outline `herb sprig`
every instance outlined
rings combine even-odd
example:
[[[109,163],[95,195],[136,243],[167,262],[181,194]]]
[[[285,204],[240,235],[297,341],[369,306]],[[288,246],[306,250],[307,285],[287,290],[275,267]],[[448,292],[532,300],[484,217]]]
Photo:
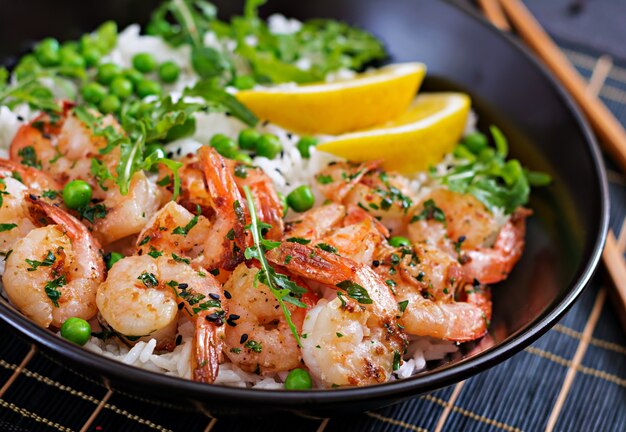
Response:
[[[508,152],[508,143],[506,138],[496,126],[491,126],[490,130],[495,148],[487,146],[487,139],[484,135],[477,133],[484,145],[478,146],[472,146],[461,143],[454,150],[455,159],[449,166],[443,174],[438,174],[431,168],[431,175],[454,192],[473,195],[492,211],[498,208],[503,209],[506,214],[510,214],[518,207],[527,204],[531,186],[545,186],[551,182],[550,176],[544,173],[530,171],[522,167],[521,163],[515,159],[507,160]]]
[[[276,272],[273,267],[269,264],[265,256],[266,252],[279,246],[281,242],[275,242],[264,239],[262,234],[262,230],[271,228],[270,225],[263,223],[258,220],[254,203],[249,186],[244,186],[244,190],[251,219],[251,223],[246,228],[252,233],[254,245],[245,249],[245,259],[257,259],[261,266],[255,277],[255,286],[259,282],[267,286],[276,299],[280,306],[287,322],[299,346],[301,346],[300,339],[297,329],[291,317],[291,313],[285,303],[290,303],[302,308],[306,308],[306,305],[298,299],[307,291],[290,280],[286,275]]]

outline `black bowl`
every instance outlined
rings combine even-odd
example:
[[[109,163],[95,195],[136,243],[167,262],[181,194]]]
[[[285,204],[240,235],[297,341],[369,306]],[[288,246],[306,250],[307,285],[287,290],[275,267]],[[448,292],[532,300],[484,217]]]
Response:
[[[404,380],[370,387],[294,392],[253,390],[201,384],[136,369],[86,351],[33,324],[4,301],[0,302],[0,318],[16,331],[41,347],[42,351],[63,365],[124,393],[185,408],[200,409],[214,413],[266,413],[279,410],[321,415],[381,407],[463,380],[508,358],[541,336],[567,311],[589,281],[599,261],[608,223],[608,196],[604,170],[596,143],[580,113],[558,83],[527,51],[511,38],[498,32],[465,6],[443,1],[380,0],[321,0],[302,2],[273,0],[261,9],[265,15],[275,11],[299,18],[324,17],[338,18],[370,30],[386,42],[393,61],[423,61],[430,69],[424,87],[428,90],[461,89],[471,94],[482,128],[495,122],[511,140],[511,153],[532,169],[548,171],[555,179],[552,186],[533,192],[530,206],[535,212],[528,225],[527,251],[509,279],[494,288],[494,314],[490,334],[475,346],[465,347],[464,356]],[[15,36],[21,42],[45,36],[76,37],[79,30],[86,31],[105,19],[117,19],[124,24],[134,20],[145,21],[150,9],[145,1],[123,1],[79,3],[59,0],[51,2],[41,0],[4,3],[0,21],[0,40],[9,41]],[[241,10],[241,2],[223,1],[221,12],[224,16]],[[47,20],[39,26],[33,23],[32,9]],[[20,48],[16,43],[0,48],[15,54]],[[29,25],[17,25],[21,19]]]

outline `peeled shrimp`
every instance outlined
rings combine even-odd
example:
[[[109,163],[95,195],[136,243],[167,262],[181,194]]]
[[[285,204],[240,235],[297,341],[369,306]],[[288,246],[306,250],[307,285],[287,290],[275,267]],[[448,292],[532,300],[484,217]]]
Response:
[[[222,294],[221,285],[209,274],[198,272],[187,264],[165,254],[155,259],[148,255],[127,257],[117,262],[111,269],[106,281],[98,287],[96,300],[98,308],[105,322],[119,334],[131,339],[139,337],[156,338],[158,349],[173,349],[179,315],[185,315],[194,322],[195,330],[191,361],[192,377],[196,381],[213,382],[217,376],[222,347],[223,323],[224,311],[219,300]]]
[[[277,265],[284,266],[287,271],[304,279],[336,288],[338,296],[331,300],[323,299],[308,312],[303,324],[302,345],[302,355],[305,363],[312,375],[327,387],[345,385],[358,386],[385,382],[391,378],[394,366],[398,367],[406,344],[405,334],[398,326],[396,318],[399,314],[398,306],[389,288],[371,268],[340,256],[295,243],[284,243],[266,254],[268,259]]]
[[[225,352],[229,359],[243,369],[249,371],[255,371],[262,374],[291,370],[301,365],[301,353],[297,342],[278,303],[267,286],[260,283],[255,283],[255,276],[259,270],[252,268],[247,268],[245,264],[240,264],[231,275],[224,287],[224,291],[229,293],[233,297],[228,302],[230,317],[238,317],[235,321],[230,321],[225,330]],[[302,328],[302,324],[306,310],[288,303],[292,320],[299,332]]]
[[[8,257],[3,278],[4,288],[11,302],[22,312],[42,327],[54,326],[58,328],[67,318],[77,317],[89,320],[97,313],[95,299],[98,285],[104,280],[105,270],[99,244],[91,235],[85,226],[63,210],[30,196],[26,198],[33,211],[41,214],[35,219],[40,223],[48,219],[55,224],[34,229],[27,235],[13,246],[13,251]]]
[[[525,218],[530,214],[528,210],[518,209],[505,224],[501,227],[496,218],[477,198],[468,194],[461,194],[441,188],[433,191],[414,208],[412,221],[408,226],[408,235],[412,242],[435,246],[455,257],[463,264],[466,283],[473,283],[474,279],[484,284],[500,282],[506,278],[521,256],[524,248]]]

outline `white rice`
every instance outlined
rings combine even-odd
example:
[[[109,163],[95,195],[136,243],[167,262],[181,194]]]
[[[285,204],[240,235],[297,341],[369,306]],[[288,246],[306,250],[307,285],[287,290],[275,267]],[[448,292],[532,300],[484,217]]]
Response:
[[[178,326],[181,343],[171,352],[155,352],[156,339],[138,341],[132,348],[122,344],[114,338],[104,341],[93,336],[84,348],[96,353],[139,368],[187,379],[191,378],[190,361],[192,346],[193,326],[188,320]],[[261,131],[275,134],[282,143],[283,151],[274,161],[263,157],[254,157],[254,164],[262,168],[274,182],[278,191],[286,195],[296,187],[305,184],[312,186],[318,203],[324,202],[313,176],[336,157],[311,148],[311,159],[303,159],[295,146],[300,137],[271,124],[260,126]],[[130,67],[135,54],[148,51],[160,62],[171,60],[181,67],[181,78],[166,90],[179,97],[185,87],[195,84],[197,78],[191,69],[189,47],[172,48],[157,37],[141,35],[139,25],[131,25],[119,34],[117,45],[105,60],[115,63],[123,67]],[[236,139],[240,131],[246,127],[239,120],[221,113],[198,113],[196,117],[196,131],[194,135],[168,144],[165,151],[174,155],[183,155],[194,152],[209,141],[214,134],[221,133]],[[428,361],[443,359],[459,349],[454,343],[422,337],[414,338],[410,342],[403,363],[395,373],[394,379],[408,377],[426,368]],[[219,374],[215,383],[231,386],[267,389],[282,389],[287,372],[266,376],[245,372],[229,361],[220,365]],[[19,127],[34,115],[25,104],[12,110],[0,106],[0,157],[6,157],[8,148]],[[288,19],[281,15],[274,15],[269,18],[270,32],[277,34],[288,34],[297,31],[302,24],[298,20]],[[416,192],[427,192],[428,175],[422,173],[410,181],[409,186]],[[229,41],[221,42],[209,32],[205,37],[205,44],[224,51],[232,51]],[[353,76],[354,72],[342,70],[328,76],[327,81],[347,79]],[[466,133],[474,131],[476,118],[473,112],[468,119]],[[311,59],[303,58],[297,66],[305,70],[311,67]],[[245,66],[232,57],[238,70]],[[4,269],[4,262],[0,262],[0,275]],[[250,39],[249,44],[257,42]],[[94,320],[94,327],[99,326]]]

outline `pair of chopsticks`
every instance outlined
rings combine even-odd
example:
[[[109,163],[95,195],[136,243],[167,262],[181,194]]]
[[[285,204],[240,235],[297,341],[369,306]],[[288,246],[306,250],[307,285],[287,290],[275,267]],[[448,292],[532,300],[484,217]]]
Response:
[[[562,52],[520,0],[477,0],[488,20],[496,27],[503,31],[511,31],[511,24],[526,43],[561,82],[580,107],[591,124],[603,147],[626,173],[626,132],[620,123],[594,93],[588,91],[586,83]],[[623,325],[626,330],[626,264],[623,254],[619,249],[613,231],[609,230],[602,258],[615,289],[611,293]]]

